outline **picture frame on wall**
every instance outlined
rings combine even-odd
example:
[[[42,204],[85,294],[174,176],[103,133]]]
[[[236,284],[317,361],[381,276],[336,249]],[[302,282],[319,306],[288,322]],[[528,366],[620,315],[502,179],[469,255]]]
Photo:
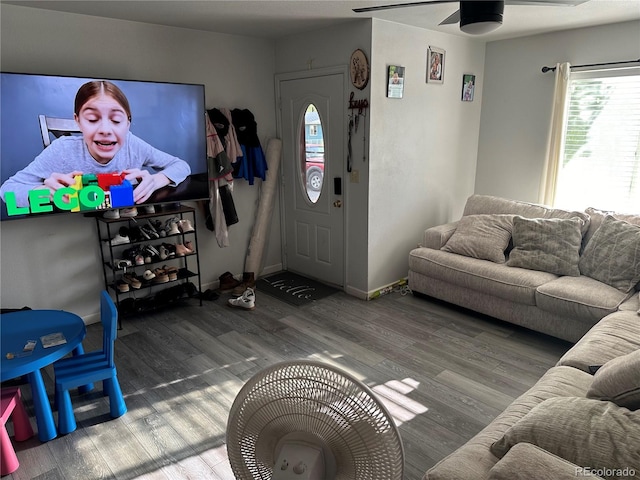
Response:
[[[469,102],[473,101],[476,81],[476,76],[472,74],[463,74],[462,89],[461,96],[461,100],[465,102]]]
[[[401,66],[393,65],[388,65],[387,94],[387,98],[403,98],[405,71],[405,67]]]
[[[444,80],[445,56],[445,50],[434,46],[429,46],[427,54],[427,62],[426,83],[443,84]]]

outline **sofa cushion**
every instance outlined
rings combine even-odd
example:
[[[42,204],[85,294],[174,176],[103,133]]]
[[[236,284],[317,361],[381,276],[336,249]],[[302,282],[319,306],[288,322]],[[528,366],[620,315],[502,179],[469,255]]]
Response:
[[[590,219],[590,224],[588,229],[583,238],[583,245],[586,246],[593,235],[597,230],[606,216],[610,215],[619,220],[623,220],[631,224],[640,225],[640,214],[628,214],[610,211],[605,211],[591,207],[585,209],[585,213],[589,215]]]
[[[442,251],[425,248],[418,248],[411,251],[409,257],[409,266],[410,270],[433,278],[515,302],[531,305],[535,305],[535,292],[537,287],[558,277],[554,274],[517,268],[512,268],[485,260],[468,257]]]
[[[613,402],[618,405],[632,410],[636,410],[640,408],[640,349],[629,354],[610,360],[595,373],[593,382],[590,387],[587,393],[587,398],[609,401]]]
[[[603,365],[614,358],[630,353],[640,348],[640,318],[632,311],[620,311],[609,315],[601,320],[558,361],[557,365],[570,366],[588,372],[590,366],[598,366]]]
[[[580,273],[586,275],[616,288],[623,292],[631,292],[640,280],[640,227],[607,215],[585,248],[579,263]]]
[[[507,265],[552,273],[559,275],[580,276],[578,265],[582,239],[581,228],[584,223],[580,218],[563,219],[559,218],[545,219],[532,219],[516,216],[513,220],[513,248],[510,253]]]
[[[536,304],[540,309],[560,315],[578,319],[582,319],[586,322],[594,323],[609,314],[618,310],[621,305],[629,296],[610,286],[586,276],[574,277],[564,276],[540,286],[536,292]]]
[[[488,480],[576,480],[577,474],[584,472],[576,469],[576,465],[537,446],[529,443],[517,443],[509,451],[489,472]],[[598,480],[603,478],[593,475],[589,475],[590,480]]]
[[[577,217],[581,219],[585,222],[582,228],[583,235],[587,232],[591,218],[585,212],[573,211],[551,208],[541,205],[486,195],[473,195],[468,198],[462,215],[485,214],[504,214],[519,215],[526,218],[572,218]]]
[[[501,459],[516,443],[525,442],[534,444],[577,465],[597,470],[607,470],[603,478],[616,478],[625,477],[640,479],[640,411],[634,412],[618,406],[613,403],[578,397],[559,397],[548,399],[536,406],[512,427],[496,442],[491,447],[491,452]],[[622,469],[626,467],[628,471],[627,475],[613,474],[610,470]]]
[[[491,444],[500,439],[507,430],[538,404],[549,398],[560,396],[584,396],[592,380],[592,376],[579,370],[568,367],[551,367],[540,379],[537,383],[526,392],[515,400],[486,427],[464,445],[441,461],[426,473],[425,480],[477,480],[486,477],[490,469],[494,466],[498,459],[489,450]]]
[[[470,257],[488,260],[497,263],[505,263],[505,257],[504,252],[508,245],[511,237],[513,225],[513,215],[470,215],[461,217],[454,233],[441,250],[454,253]]]

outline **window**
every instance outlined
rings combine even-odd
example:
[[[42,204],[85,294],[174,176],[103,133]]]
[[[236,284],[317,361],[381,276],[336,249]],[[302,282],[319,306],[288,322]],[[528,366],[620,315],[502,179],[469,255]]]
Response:
[[[300,156],[300,173],[303,189],[306,193],[308,198],[311,203],[316,203],[320,196],[324,184],[323,180],[325,167],[324,148],[324,139],[322,122],[318,111],[314,104],[309,104],[305,111],[304,118],[299,127],[299,135],[301,147]]]
[[[590,206],[610,210],[635,213],[640,211],[640,69],[621,70],[572,73],[569,88],[569,95],[564,132],[564,147],[558,172],[555,205],[562,208],[583,209]]]

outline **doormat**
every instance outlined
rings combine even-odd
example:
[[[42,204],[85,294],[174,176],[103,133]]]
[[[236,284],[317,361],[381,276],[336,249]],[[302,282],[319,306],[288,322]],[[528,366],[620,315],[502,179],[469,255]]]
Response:
[[[263,278],[259,278],[256,282],[256,287],[258,292],[267,294],[295,306],[302,306],[331,295],[340,290],[291,272],[285,271]]]

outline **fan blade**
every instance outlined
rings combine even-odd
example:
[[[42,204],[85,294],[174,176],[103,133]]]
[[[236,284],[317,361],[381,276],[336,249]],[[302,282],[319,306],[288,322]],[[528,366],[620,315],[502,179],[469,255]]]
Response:
[[[585,3],[590,0],[505,0],[505,5],[513,5],[536,6],[576,6]]]
[[[393,9],[409,7],[422,6],[431,4],[454,3],[458,3],[458,0],[431,0],[429,1],[422,1],[407,3],[403,3],[383,5],[378,6],[355,8],[353,10],[354,12],[359,13]]]
[[[454,24],[459,23],[460,19],[460,10],[458,10],[442,21],[439,25],[443,25]]]

